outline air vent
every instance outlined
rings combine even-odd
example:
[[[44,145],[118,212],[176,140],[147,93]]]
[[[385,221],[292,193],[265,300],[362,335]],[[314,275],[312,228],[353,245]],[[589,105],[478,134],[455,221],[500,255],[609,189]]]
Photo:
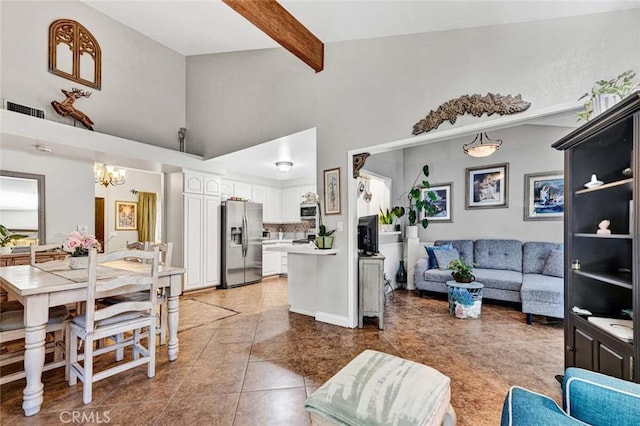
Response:
[[[44,111],[30,107],[22,105],[7,101],[7,110],[12,111],[39,118],[44,119]]]

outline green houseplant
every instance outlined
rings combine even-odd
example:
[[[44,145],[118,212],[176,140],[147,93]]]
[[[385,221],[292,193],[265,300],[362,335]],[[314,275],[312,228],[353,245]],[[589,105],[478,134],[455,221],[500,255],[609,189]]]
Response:
[[[318,208],[318,216],[319,222],[318,233],[316,236],[315,245],[320,249],[331,249],[333,242],[333,235],[336,230],[327,230],[326,226],[323,223],[322,216],[322,212],[321,205],[318,194],[311,192],[309,192],[302,195],[306,202],[311,203],[315,203]]]
[[[9,245],[15,240],[23,239],[27,237],[26,235],[16,234],[11,234],[5,226],[0,224],[0,254],[7,254],[11,253],[11,248]]]
[[[419,172],[410,189],[406,192],[409,204],[407,209],[400,206],[393,207],[393,211],[396,217],[402,217],[408,210],[408,220],[409,226],[416,226],[419,222],[425,230],[428,226],[429,222],[427,216],[435,213],[436,207],[434,203],[437,198],[435,193],[431,191],[426,192],[427,196],[423,199],[422,194],[424,190],[431,188],[430,183],[427,179],[430,173],[429,166],[425,164]],[[423,211],[428,214],[424,218],[420,219]],[[417,237],[417,227],[414,232]],[[420,179],[424,174],[424,179]]]
[[[587,121],[594,115],[598,114],[640,88],[640,82],[634,82],[637,73],[632,70],[629,70],[622,73],[613,79],[596,81],[590,92],[584,94],[579,100],[587,99],[584,104],[584,110],[576,114],[578,120],[583,119]]]
[[[456,282],[463,283],[467,283],[471,282],[475,280],[475,276],[472,274],[473,268],[471,264],[467,264],[464,258],[452,260],[448,265],[446,269],[450,269],[453,271],[451,274]]]
[[[393,223],[395,216],[394,209],[390,210],[387,208],[385,212],[380,208],[379,220],[379,224],[381,225],[383,231],[388,232],[393,230]]]

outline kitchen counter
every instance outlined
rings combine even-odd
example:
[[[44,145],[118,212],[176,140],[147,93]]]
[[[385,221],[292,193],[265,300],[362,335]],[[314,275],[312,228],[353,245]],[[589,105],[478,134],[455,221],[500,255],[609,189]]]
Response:
[[[337,249],[319,249],[312,243],[307,244],[291,244],[276,246],[266,246],[264,250],[271,251],[285,252],[289,254],[314,255],[318,256],[323,255],[336,255],[340,251]]]

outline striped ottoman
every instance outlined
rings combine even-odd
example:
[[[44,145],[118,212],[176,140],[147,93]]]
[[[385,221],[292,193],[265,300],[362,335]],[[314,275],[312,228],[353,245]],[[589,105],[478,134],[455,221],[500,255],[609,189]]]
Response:
[[[305,401],[305,408],[310,414],[313,425],[348,425],[352,426],[395,425],[399,426],[438,425],[454,425],[456,420],[454,411],[450,404],[450,379],[433,368],[374,350],[365,350],[318,389]]]

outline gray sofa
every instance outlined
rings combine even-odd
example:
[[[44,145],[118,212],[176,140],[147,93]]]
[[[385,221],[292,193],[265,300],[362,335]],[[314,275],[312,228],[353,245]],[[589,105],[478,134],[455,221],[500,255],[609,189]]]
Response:
[[[460,257],[474,264],[473,272],[477,281],[484,284],[483,298],[522,303],[522,312],[527,314],[527,323],[532,324],[532,315],[542,315],[560,318],[564,318],[564,287],[562,259],[561,246],[555,243],[541,242],[522,242],[515,240],[485,239],[481,240],[439,240],[435,242],[435,247],[450,243],[456,249]],[[415,284],[418,290],[447,293],[446,281],[452,280],[451,270],[430,269],[428,257],[425,252],[425,256],[418,259],[415,269]]]

